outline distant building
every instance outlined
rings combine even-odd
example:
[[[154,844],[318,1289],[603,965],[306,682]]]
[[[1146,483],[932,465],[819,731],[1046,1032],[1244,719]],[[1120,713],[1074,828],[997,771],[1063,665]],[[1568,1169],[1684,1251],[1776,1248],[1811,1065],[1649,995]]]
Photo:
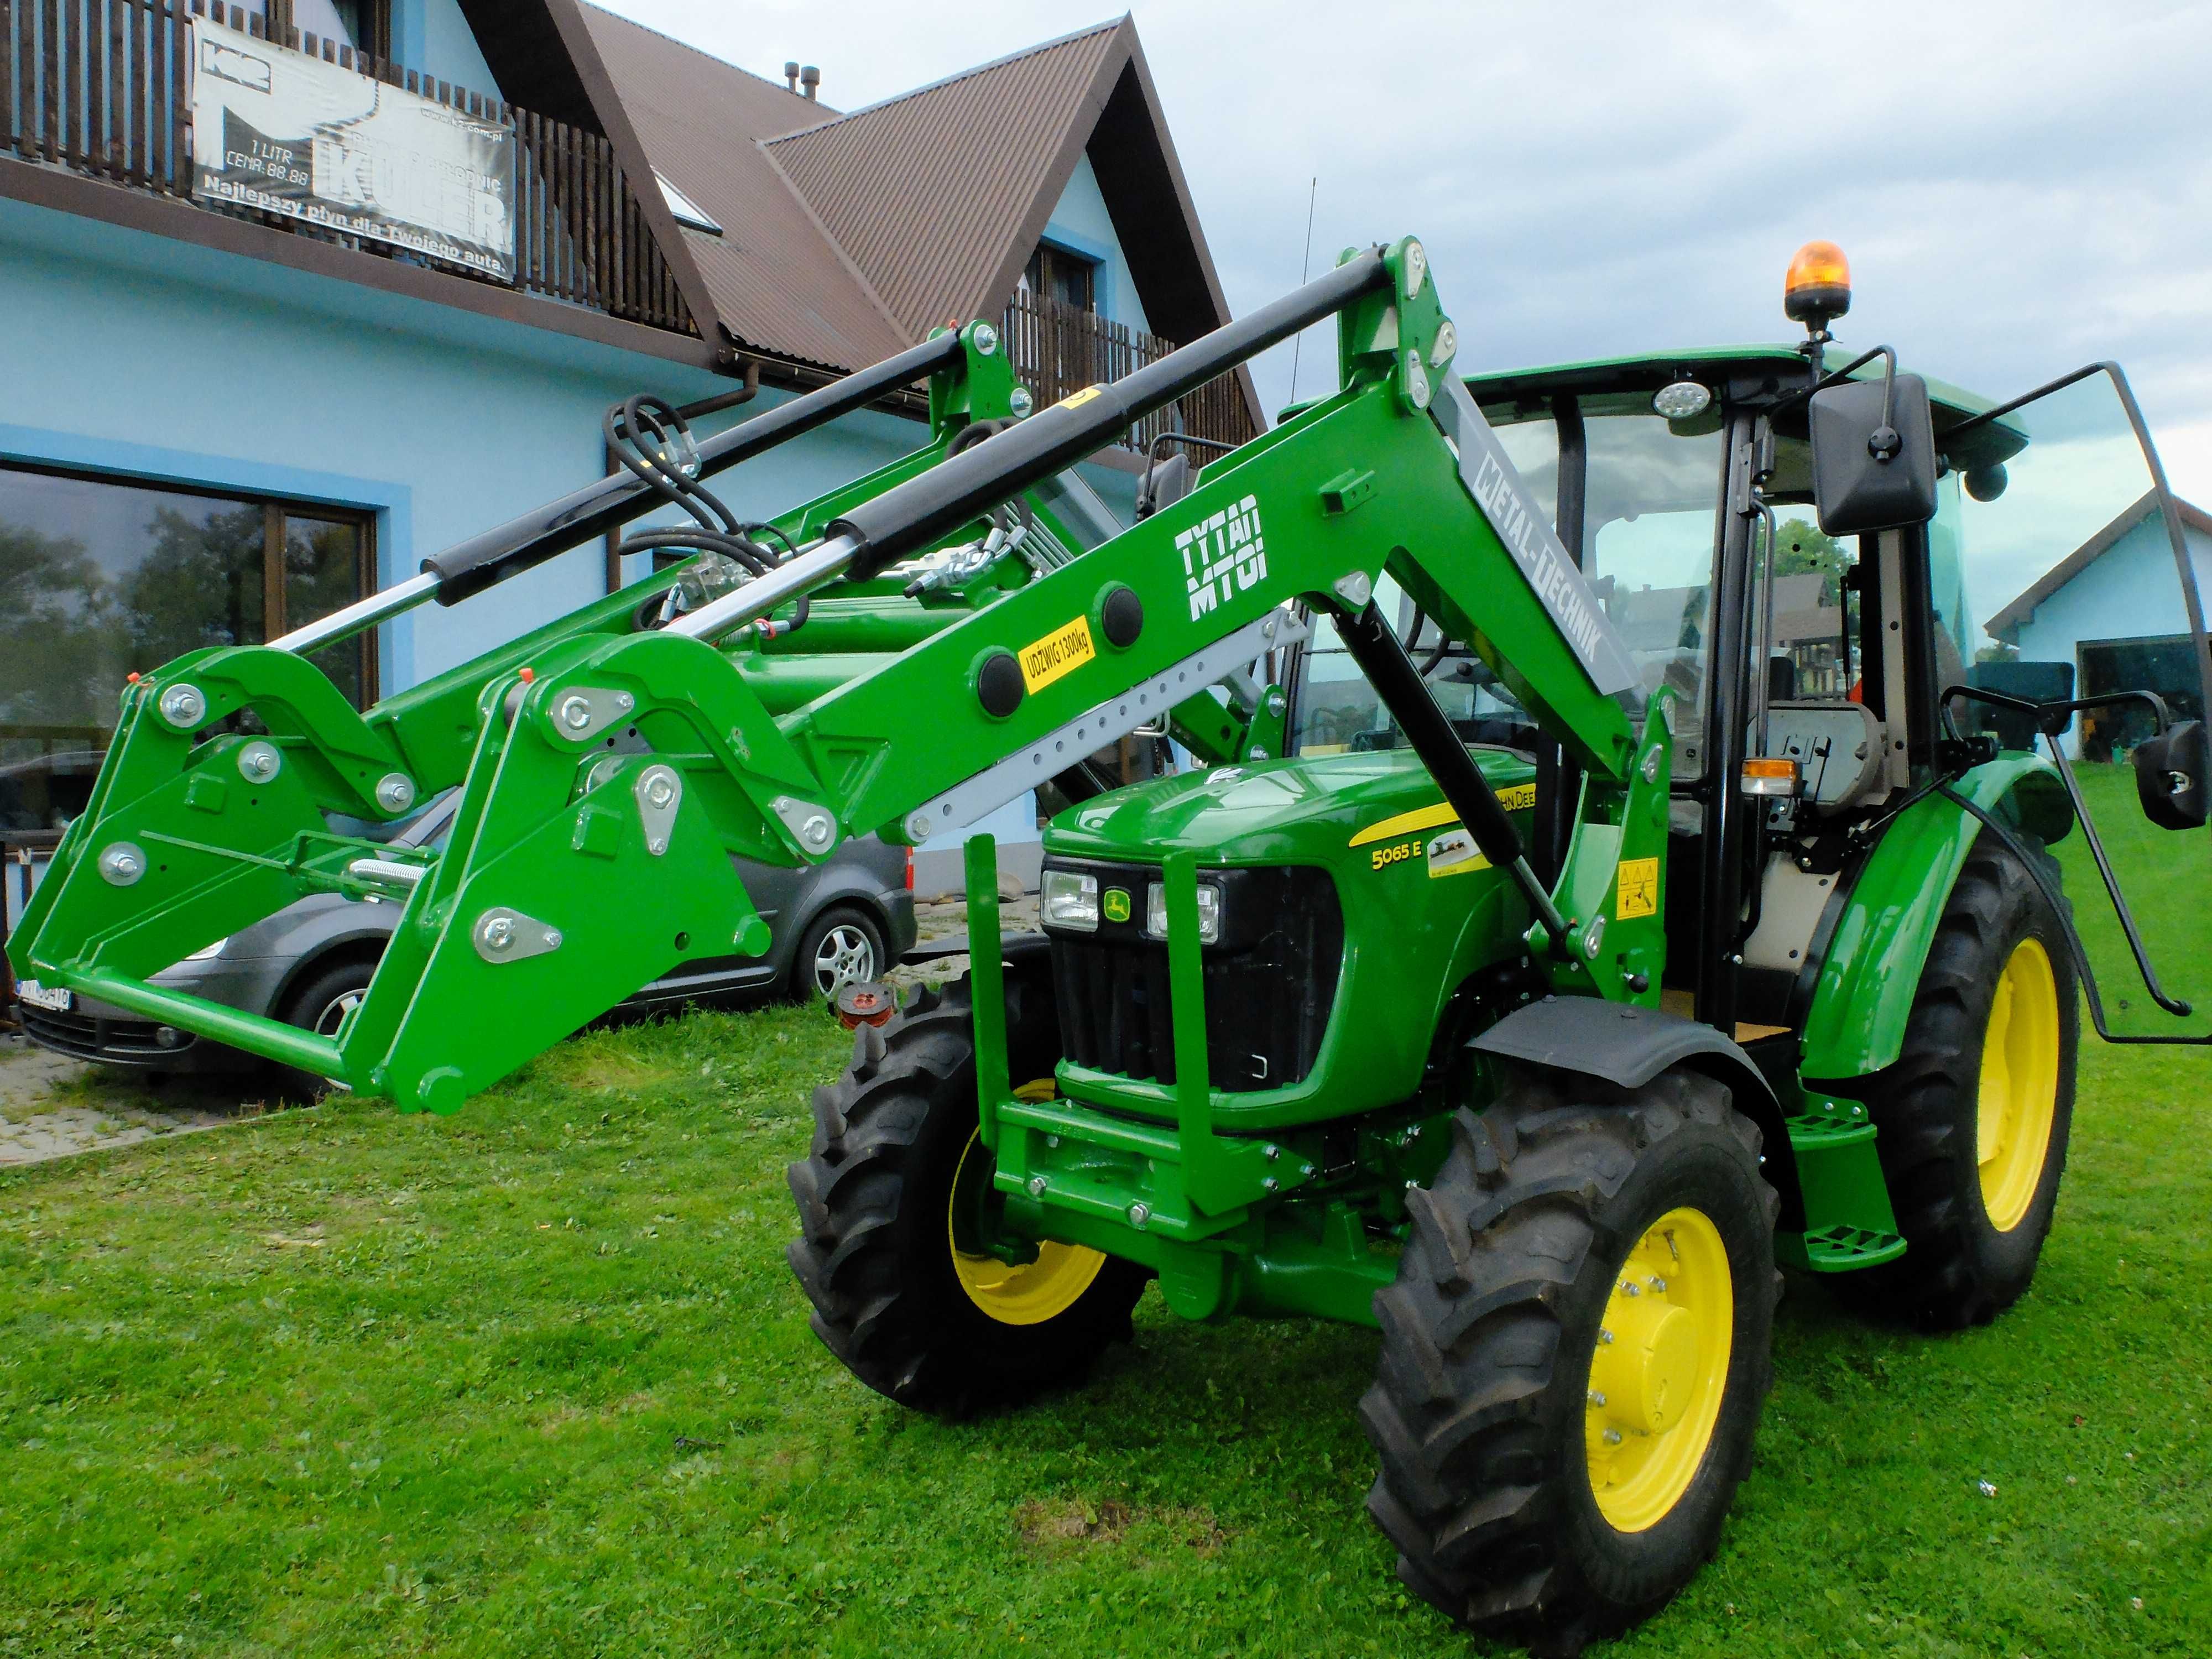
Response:
[[[1230,317],[1134,29],[1126,16],[848,114],[816,100],[815,83],[766,80],[575,0],[11,0],[0,52],[0,839],[46,841],[83,805],[125,677],[193,647],[267,639],[414,573],[422,558],[603,475],[602,410],[636,391],[684,404],[757,386],[757,403],[701,420],[708,430],[906,348],[946,321],[1001,318],[1018,371],[1042,403],[1136,368]],[[360,702],[407,688],[644,573],[592,546],[454,608],[426,607],[324,655],[333,678]],[[915,447],[925,405],[918,391],[798,441],[719,485],[738,512],[764,518]],[[391,116],[494,161],[458,170],[443,149],[378,173],[342,128]],[[1238,441],[1261,424],[1249,378],[1240,372],[1153,421]],[[270,135],[236,112],[272,87],[300,88],[298,106],[358,111]],[[1085,470],[1126,512],[1139,459],[1127,448],[1096,456]],[[285,172],[314,210],[276,195]]]
[[[2086,698],[2128,689],[2193,685],[2192,641],[2187,634],[2144,631],[2147,617],[2169,627],[2178,613],[2173,555],[2155,494],[2147,494],[1992,616],[1985,626],[1990,637],[2017,650],[2021,664],[2063,664],[2071,669],[2075,697]],[[2152,720],[2147,710],[2123,707],[2090,714],[2069,734],[2071,751],[2106,760],[2149,734]],[[2188,502],[2178,502],[2186,544],[2200,592],[2212,576],[2212,516]],[[2177,718],[2203,719],[2204,712],[2192,699],[2171,710]]]

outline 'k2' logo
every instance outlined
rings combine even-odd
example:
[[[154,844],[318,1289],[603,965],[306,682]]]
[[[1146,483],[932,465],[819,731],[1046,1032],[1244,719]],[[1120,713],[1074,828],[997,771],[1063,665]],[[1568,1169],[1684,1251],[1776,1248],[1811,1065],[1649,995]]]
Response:
[[[1267,570],[1260,517],[1255,496],[1248,495],[1234,507],[1220,510],[1176,535],[1176,544],[1182,557],[1191,620],[1194,622],[1239,592],[1264,580]]]

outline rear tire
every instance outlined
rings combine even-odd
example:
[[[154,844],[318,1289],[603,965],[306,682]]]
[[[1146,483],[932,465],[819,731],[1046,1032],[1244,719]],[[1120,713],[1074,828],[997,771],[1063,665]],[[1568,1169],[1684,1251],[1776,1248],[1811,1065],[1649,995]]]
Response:
[[[967,1199],[991,1174],[989,1155],[979,1141],[971,984],[964,978],[939,992],[926,990],[882,1028],[859,1027],[852,1065],[836,1084],[816,1090],[812,1154],[787,1171],[803,1230],[787,1255],[813,1307],[812,1329],[862,1382],[901,1404],[947,1416],[1017,1402],[1084,1374],[1110,1342],[1131,1340],[1131,1310],[1149,1275],[1133,1262],[1048,1243],[1030,1265],[1013,1266],[957,1250],[952,1231],[956,1188]],[[1057,1025],[1043,985],[1012,973],[1007,976],[1009,1060],[1015,1080],[1048,1079],[1060,1056]]]
[[[1430,1187],[1407,1194],[1413,1231],[1395,1283],[1375,1298],[1384,1340],[1376,1378],[1359,1411],[1382,1464],[1367,1505],[1400,1553],[1400,1577],[1465,1627],[1547,1654],[1571,1654],[1654,1612],[1684,1586],[1714,1549],[1735,1490],[1748,1468],[1770,1370],[1777,1195],[1759,1174],[1759,1133],[1715,1080],[1677,1070],[1632,1091],[1557,1074],[1518,1078],[1487,1111],[1456,1114],[1452,1152]]]
[[[1867,1094],[1883,1171],[1907,1251],[1893,1263],[1836,1279],[1837,1292],[1863,1310],[1938,1331],[1988,1322],[2028,1289],[2052,1220],[2070,1133],[2079,1032],[2077,982],[2064,925],[2018,860],[1992,836],[1978,842],[1950,895],[1919,981],[1899,1057]],[[2057,887],[2057,864],[2038,847],[2031,848],[2047,881]]]

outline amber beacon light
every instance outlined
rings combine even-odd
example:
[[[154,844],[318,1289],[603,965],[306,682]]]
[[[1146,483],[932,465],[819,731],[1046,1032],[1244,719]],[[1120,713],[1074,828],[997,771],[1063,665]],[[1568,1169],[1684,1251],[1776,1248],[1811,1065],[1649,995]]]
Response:
[[[1838,245],[1820,240],[1804,243],[1793,257],[1785,280],[1784,314],[1817,333],[1824,332],[1828,324],[1849,312],[1851,295],[1848,260]]]

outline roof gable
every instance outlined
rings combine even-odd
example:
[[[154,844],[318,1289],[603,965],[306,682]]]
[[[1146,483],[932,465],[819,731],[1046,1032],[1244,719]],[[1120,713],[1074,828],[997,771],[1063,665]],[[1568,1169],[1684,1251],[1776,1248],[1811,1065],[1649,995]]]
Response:
[[[868,278],[910,339],[938,324],[996,311],[1013,286],[1008,263],[1018,272],[1103,111],[1113,74],[1127,64],[1126,20],[1071,35],[866,108],[769,141],[766,148],[823,225]]]

